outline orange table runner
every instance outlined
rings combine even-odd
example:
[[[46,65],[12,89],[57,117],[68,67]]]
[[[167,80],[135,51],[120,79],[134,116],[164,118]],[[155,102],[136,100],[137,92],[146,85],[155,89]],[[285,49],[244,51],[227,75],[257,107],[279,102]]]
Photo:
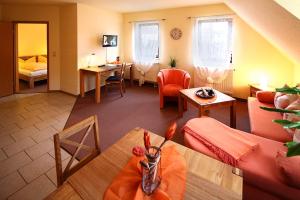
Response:
[[[119,174],[115,177],[113,181],[106,190],[104,195],[104,199],[109,200],[143,200],[154,199],[165,200],[174,199],[178,200],[183,199],[184,195],[186,179],[186,162],[184,158],[177,151],[175,146],[170,146],[162,149],[161,161],[162,173],[162,180],[160,185],[155,191],[152,195],[148,196],[144,194],[141,187],[142,175],[140,166],[139,161],[144,159],[144,157],[139,157],[133,156]]]

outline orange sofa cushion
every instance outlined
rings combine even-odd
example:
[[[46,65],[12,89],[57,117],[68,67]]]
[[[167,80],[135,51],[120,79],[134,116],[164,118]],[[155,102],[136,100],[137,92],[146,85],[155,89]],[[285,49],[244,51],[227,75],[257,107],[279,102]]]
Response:
[[[267,91],[259,91],[256,93],[256,97],[260,102],[265,103],[273,104],[274,102],[275,92]]]
[[[248,108],[250,123],[251,129],[251,133],[266,138],[282,142],[292,141],[291,135],[290,137],[287,132],[282,126],[273,122],[272,120],[277,119],[282,119],[282,115],[279,113],[267,111],[261,109],[260,106],[273,107],[275,106],[273,104],[269,104],[263,103],[258,101],[257,98],[249,97],[248,100]]]
[[[253,152],[242,158],[238,163],[238,167],[243,170],[243,177],[245,182],[258,188],[269,193],[273,194],[282,198],[291,199],[297,199],[300,194],[300,190],[296,188],[288,186],[289,185],[285,184],[284,178],[276,166],[276,162],[275,158],[278,150],[286,151],[286,147],[280,142],[275,141],[264,138],[251,134],[251,138],[255,141],[259,143],[259,147]],[[218,159],[218,157],[214,154],[206,147],[195,138],[189,134],[184,134],[184,139],[185,145],[197,151],[207,155],[213,158]],[[222,132],[226,129],[231,130],[233,129],[224,125],[219,131]],[[234,130],[241,134],[250,134],[245,132],[237,130]],[[202,123],[200,117],[198,123]],[[215,119],[215,123],[221,123],[216,120]]]

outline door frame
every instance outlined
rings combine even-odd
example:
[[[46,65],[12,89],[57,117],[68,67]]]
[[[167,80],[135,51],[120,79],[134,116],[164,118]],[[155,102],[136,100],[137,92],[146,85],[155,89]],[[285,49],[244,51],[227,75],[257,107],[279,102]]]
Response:
[[[17,58],[18,54],[18,34],[17,25],[20,24],[46,24],[47,30],[46,29],[47,37],[47,91],[45,92],[49,92],[50,78],[49,80],[50,75],[49,74],[50,70],[49,48],[49,21],[13,21],[13,32],[14,34],[13,39],[14,53],[13,51],[14,63],[14,93],[21,93],[19,89],[19,80],[17,64],[18,60]]]

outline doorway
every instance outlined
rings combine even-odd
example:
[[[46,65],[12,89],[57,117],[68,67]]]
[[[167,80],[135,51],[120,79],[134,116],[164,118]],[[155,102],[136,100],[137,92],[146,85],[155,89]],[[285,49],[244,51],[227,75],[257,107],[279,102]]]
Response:
[[[49,88],[49,22],[14,22],[14,67],[15,65],[14,76],[15,87],[14,89],[15,93],[35,93],[48,92]]]

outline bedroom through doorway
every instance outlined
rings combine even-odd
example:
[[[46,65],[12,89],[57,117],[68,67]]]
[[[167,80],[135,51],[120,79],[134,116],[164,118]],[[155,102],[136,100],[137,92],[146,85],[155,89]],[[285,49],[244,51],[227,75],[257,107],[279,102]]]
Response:
[[[15,49],[14,53],[15,61],[15,93],[35,93],[48,92],[49,76],[49,71],[48,38],[48,22],[15,22],[14,29],[15,27]]]

